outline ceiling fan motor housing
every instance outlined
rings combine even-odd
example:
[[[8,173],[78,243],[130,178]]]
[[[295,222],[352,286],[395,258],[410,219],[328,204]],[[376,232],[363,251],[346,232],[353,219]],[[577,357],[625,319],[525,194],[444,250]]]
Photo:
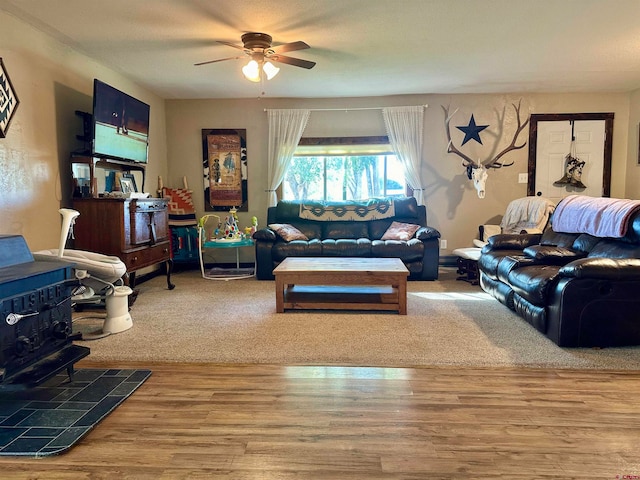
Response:
[[[252,32],[249,32],[242,35],[241,39],[245,49],[252,49],[256,48],[263,49],[267,49],[271,47],[272,37],[268,34]]]

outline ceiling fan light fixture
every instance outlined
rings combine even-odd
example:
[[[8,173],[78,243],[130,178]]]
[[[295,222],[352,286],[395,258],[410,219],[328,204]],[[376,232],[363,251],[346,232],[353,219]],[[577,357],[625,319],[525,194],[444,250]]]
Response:
[[[249,63],[242,68],[243,75],[249,80],[253,82],[260,82],[260,71],[258,62],[252,59]]]
[[[270,80],[276,76],[280,70],[280,68],[274,66],[271,62],[267,61],[268,62],[265,62],[263,66],[263,70],[266,75],[268,80]]]

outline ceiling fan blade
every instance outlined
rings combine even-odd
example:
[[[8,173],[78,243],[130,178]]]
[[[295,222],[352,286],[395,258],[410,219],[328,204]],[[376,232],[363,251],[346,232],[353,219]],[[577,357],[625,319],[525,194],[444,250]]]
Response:
[[[245,50],[244,46],[238,45],[229,42],[223,41],[219,41],[218,39],[217,43],[219,43],[225,45],[242,50]]]
[[[269,49],[275,53],[281,53],[306,49],[308,49],[311,47],[303,41],[297,41],[273,47]]]
[[[230,57],[214,60],[197,63],[194,64],[194,66],[199,66],[214,63],[230,60],[234,60],[239,59],[244,57],[242,56],[236,56],[234,57]]]
[[[271,55],[265,58],[269,60],[309,69],[313,68],[317,63],[305,60],[277,54],[275,55]]]

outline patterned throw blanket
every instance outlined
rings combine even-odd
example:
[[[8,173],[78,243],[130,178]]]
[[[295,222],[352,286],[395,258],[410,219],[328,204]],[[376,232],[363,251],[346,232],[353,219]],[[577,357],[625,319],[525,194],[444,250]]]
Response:
[[[587,233],[599,237],[621,238],[626,234],[630,217],[640,209],[640,201],[634,200],[603,198],[578,195],[570,195],[565,198],[557,205],[553,218],[553,230],[557,232],[574,233]]]
[[[343,202],[345,203],[332,202],[328,203],[324,202],[301,202],[299,217],[303,219],[322,221],[365,221],[389,218],[395,216],[395,210],[393,200],[389,198],[383,199],[373,199],[361,202]]]

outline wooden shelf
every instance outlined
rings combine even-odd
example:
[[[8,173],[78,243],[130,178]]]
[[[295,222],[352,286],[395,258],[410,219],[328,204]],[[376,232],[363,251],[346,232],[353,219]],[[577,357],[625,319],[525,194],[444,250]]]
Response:
[[[380,286],[312,286],[294,285],[284,289],[284,309],[319,309],[342,310],[384,310],[397,311],[399,303],[399,293],[397,288]]]

